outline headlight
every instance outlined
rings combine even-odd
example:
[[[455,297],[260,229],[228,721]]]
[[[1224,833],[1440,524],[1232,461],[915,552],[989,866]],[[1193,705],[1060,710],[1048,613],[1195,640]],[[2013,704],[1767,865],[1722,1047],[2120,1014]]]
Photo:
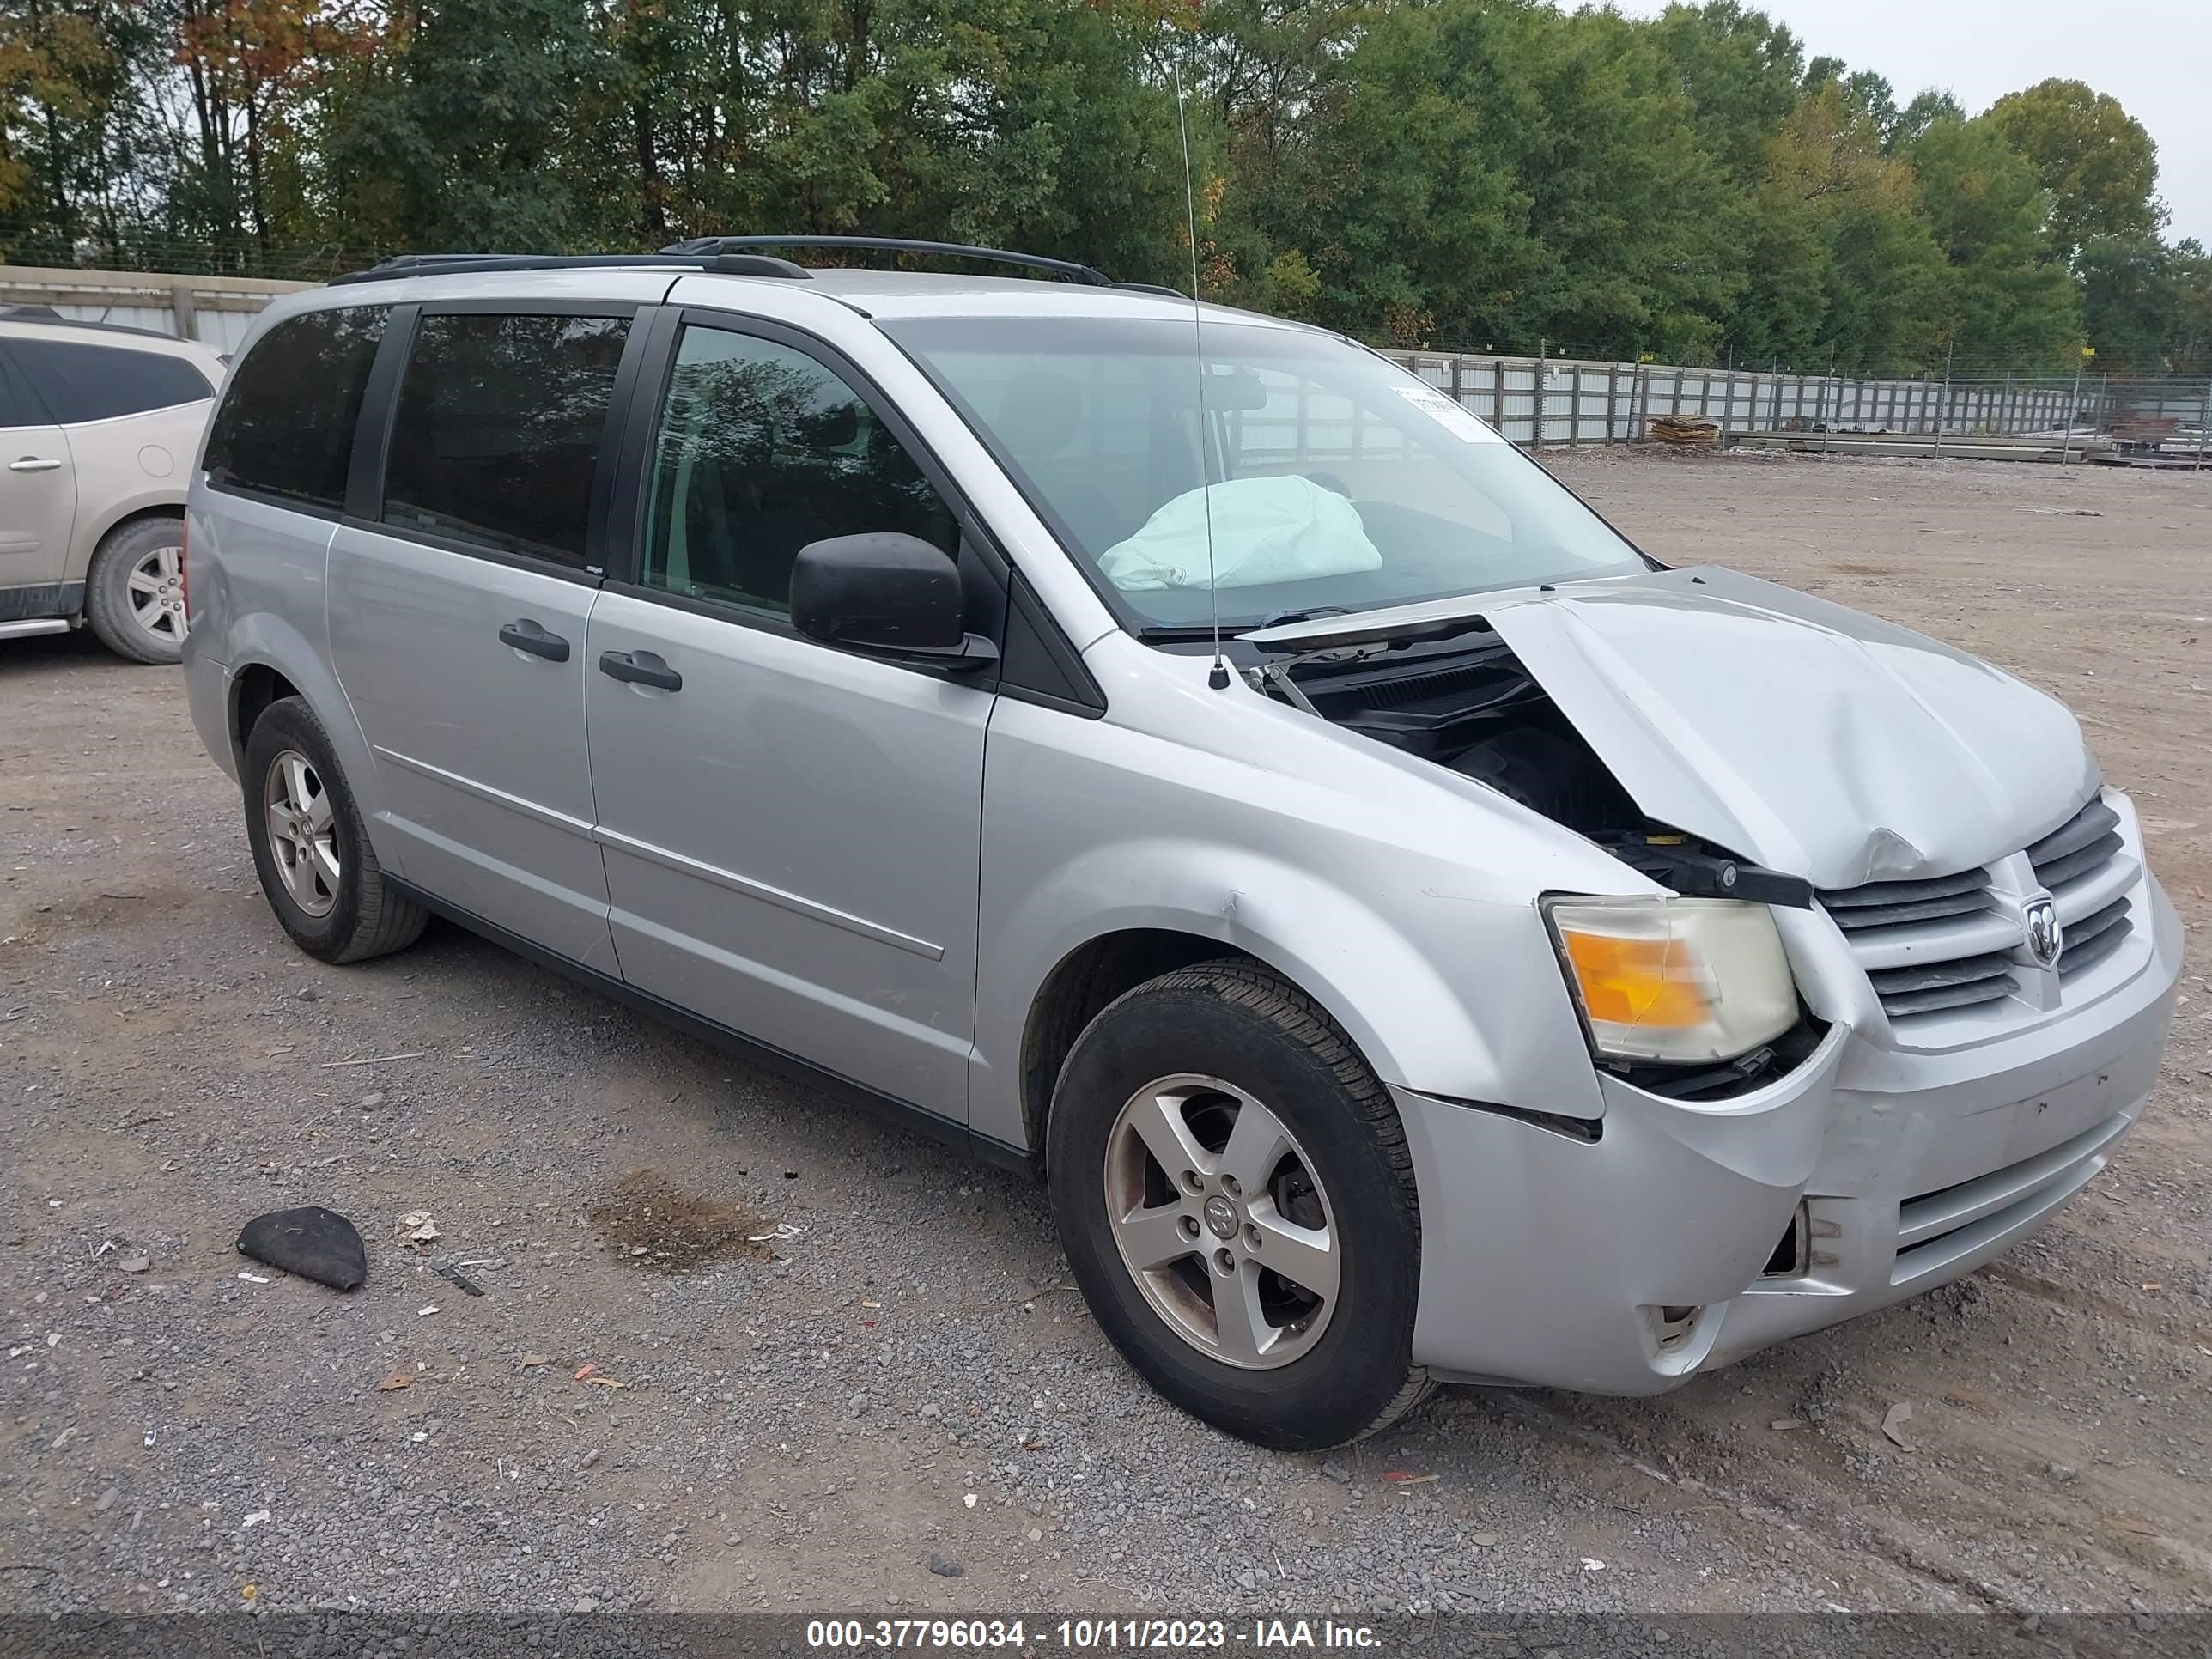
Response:
[[[1765,905],[1731,900],[1678,898],[1553,899],[1544,908],[1595,1049],[1605,1056],[1635,1060],[1691,1063],[1732,1059],[1788,1030],[1799,1017],[1793,981],[1772,915]]]

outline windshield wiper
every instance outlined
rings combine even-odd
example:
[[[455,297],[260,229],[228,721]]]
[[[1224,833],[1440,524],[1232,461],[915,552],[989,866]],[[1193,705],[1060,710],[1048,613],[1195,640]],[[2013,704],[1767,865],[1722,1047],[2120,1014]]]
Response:
[[[1350,607],[1322,605],[1303,609],[1281,610],[1268,613],[1257,621],[1225,621],[1219,626],[1224,637],[1232,637],[1243,632],[1307,621],[1321,616],[1350,614]],[[1212,640],[1214,629],[1210,622],[1182,624],[1146,624],[1137,629],[1137,637],[1144,641],[1173,642]]]
[[[1213,624],[1203,623],[1187,624],[1146,624],[1136,630],[1139,640],[1164,642],[1206,641],[1213,638]],[[1252,625],[1249,623],[1223,623],[1221,631],[1225,638]]]

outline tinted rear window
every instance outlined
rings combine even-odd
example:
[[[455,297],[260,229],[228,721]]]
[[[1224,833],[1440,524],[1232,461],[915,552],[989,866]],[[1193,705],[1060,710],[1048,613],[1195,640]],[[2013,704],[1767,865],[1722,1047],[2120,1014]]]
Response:
[[[386,524],[580,568],[586,563],[586,534],[592,483],[629,320],[601,317],[475,313],[425,315],[421,319],[403,380],[390,447],[382,518]]]
[[[343,507],[356,422],[363,391],[387,314],[383,308],[352,307],[309,313],[276,324],[234,366],[213,422],[204,460],[211,483],[336,510]]]
[[[155,351],[18,337],[9,343],[9,356],[57,422],[66,425],[109,419],[193,403],[211,397],[215,387],[190,360]]]
[[[52,422],[10,367],[9,356],[11,342],[0,341],[0,428],[52,425]]]

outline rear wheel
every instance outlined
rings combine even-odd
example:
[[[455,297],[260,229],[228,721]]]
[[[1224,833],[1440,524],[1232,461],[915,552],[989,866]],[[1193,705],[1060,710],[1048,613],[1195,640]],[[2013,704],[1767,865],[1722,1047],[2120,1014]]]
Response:
[[[403,948],[420,937],[428,913],[396,890],[384,875],[325,732],[305,701],[295,696],[273,702],[258,717],[247,738],[242,774],[249,840],[264,895],[287,933],[307,953],[331,963],[357,962]]]
[[[1047,1161],[1055,1217],[1071,1265],[1102,1328],[1132,1364],[1168,1398],[1217,1427],[1269,1446],[1304,1449],[1341,1443],[1381,1429],[1419,1400],[1427,1379],[1410,1358],[1419,1265],[1419,1213],[1403,1133],[1388,1095],[1332,1020],[1292,986],[1244,962],[1216,962],[1170,974],[1126,994],[1091,1022],[1065,1064],[1048,1125]]]
[[[140,520],[110,532],[96,550],[87,574],[86,612],[94,633],[112,651],[131,660],[151,664],[178,663],[188,629],[183,585],[184,526],[180,519],[161,516]]]

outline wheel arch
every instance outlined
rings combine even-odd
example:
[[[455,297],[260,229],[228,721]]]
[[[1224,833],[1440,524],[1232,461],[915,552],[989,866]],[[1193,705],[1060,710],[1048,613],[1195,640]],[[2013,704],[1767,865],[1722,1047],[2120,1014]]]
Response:
[[[81,529],[76,539],[82,561],[70,574],[70,579],[89,581],[92,567],[100,550],[116,534],[143,522],[162,519],[174,520],[181,529],[185,520],[186,504],[183,495],[140,494],[111,503],[105,514],[90,526]]]
[[[284,697],[301,695],[296,685],[281,672],[264,663],[254,662],[233,671],[226,721],[234,755],[242,767],[245,745],[256,721],[270,704]]]
[[[301,696],[324,726],[380,860],[392,874],[402,875],[392,836],[375,834],[381,802],[380,778],[371,750],[347,698],[325,655],[292,623],[266,611],[249,612],[230,623],[226,642],[233,653],[226,674],[225,732],[240,780],[245,780],[244,748],[253,720],[273,702],[284,696]]]
[[[1247,952],[1206,935],[1169,927],[1128,927],[1094,937],[1068,952],[1048,973],[1031,1004],[1023,1032],[1020,1066],[1022,1122],[1031,1161],[1042,1169],[1047,1121],[1060,1069],[1084,1029],[1112,1001],[1140,984],[1198,963],[1225,957],[1255,961]]]
[[[1114,869],[1092,868],[1019,906],[1000,933],[998,950],[986,939],[978,1035],[986,1067],[979,1076],[970,1127],[1039,1155],[1061,1063],[1085,1024],[1116,996],[1151,978],[1203,960],[1239,957],[1265,969],[1309,998],[1334,1022],[1380,1080],[1466,1098],[1496,1098],[1500,1059],[1469,1002],[1419,947],[1354,895],[1281,863],[1231,849],[1202,849],[1160,846],[1154,859],[1127,847],[1107,855]],[[1065,928],[1039,929],[1039,908],[1093,901],[1100,892],[1153,896],[1154,902],[1062,915]],[[1040,931],[1057,939],[1034,957],[1041,966],[1024,975],[1018,962]],[[992,1018],[994,1006],[1019,1010],[1017,1019]],[[987,1063],[1000,1054],[1013,1060],[1003,1072]]]

